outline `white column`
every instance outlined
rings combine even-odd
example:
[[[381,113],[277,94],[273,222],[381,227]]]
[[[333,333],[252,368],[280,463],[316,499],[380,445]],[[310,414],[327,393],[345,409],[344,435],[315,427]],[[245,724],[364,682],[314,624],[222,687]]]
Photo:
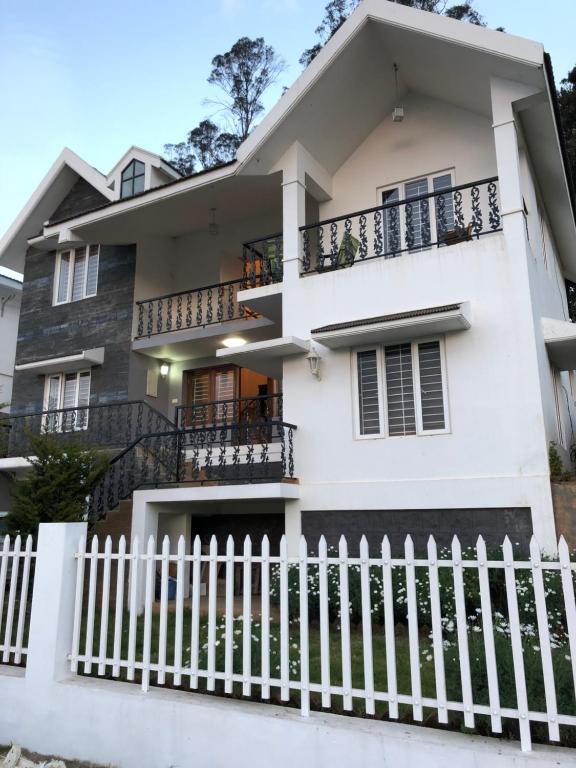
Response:
[[[301,517],[301,503],[299,499],[285,500],[285,532],[289,557],[298,557],[300,538],[302,532]]]
[[[87,523],[44,523],[39,526],[26,671],[27,686],[46,686],[70,676],[68,656],[72,650],[72,643],[77,565],[75,556],[80,538],[87,535]]]
[[[531,507],[534,531],[540,544],[548,551],[553,552],[556,547],[556,535],[551,493],[547,479],[548,467],[548,456],[537,344],[540,333],[540,318],[536,316],[529,271],[530,248],[527,237],[520,160],[520,139],[514,104],[533,95],[535,90],[519,83],[492,77],[491,84],[493,126],[499,182],[500,203],[507,256],[514,279],[514,290],[508,298],[514,307],[515,333],[522,345],[522,370],[516,371],[516,377],[522,389],[524,399],[529,402],[530,419],[526,418],[524,427],[531,432],[528,438],[536,456],[534,468],[543,475],[542,493],[533,494],[527,500]]]
[[[165,535],[168,535],[170,542],[170,551],[171,555],[177,555],[179,537],[184,535],[185,543],[185,550],[186,554],[191,554],[191,539],[192,515],[190,511],[176,511],[178,508],[173,505],[170,508],[160,509],[158,516],[158,538],[159,546]],[[186,561],[184,569],[184,597],[189,598],[190,582],[190,562]]]
[[[157,551],[159,546],[158,539],[158,505],[150,502],[146,500],[147,491],[136,491],[133,495],[133,506],[130,548],[135,536],[138,536],[140,553],[146,552],[148,542],[150,535],[155,537]],[[145,569],[144,564],[142,561],[138,569],[137,602],[137,610],[139,614],[144,610],[145,590]]]

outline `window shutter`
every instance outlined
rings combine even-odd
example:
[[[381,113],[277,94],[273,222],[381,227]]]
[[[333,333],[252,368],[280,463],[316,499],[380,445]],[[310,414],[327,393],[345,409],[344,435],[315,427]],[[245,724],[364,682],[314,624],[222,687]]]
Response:
[[[99,245],[91,245],[89,248],[86,284],[86,290],[85,294],[87,297],[96,295],[97,291],[97,285],[99,261]]]
[[[422,418],[422,427],[424,431],[440,430],[445,429],[445,422],[440,344],[437,340],[418,344],[418,353]]]
[[[214,386],[214,399],[217,401],[234,399],[236,378],[234,369],[215,371]],[[235,403],[227,403],[226,405],[222,404],[216,406],[215,419],[218,420],[235,421],[236,419],[234,415]]]
[[[416,427],[414,393],[411,343],[385,347],[386,386],[388,419],[388,430],[390,436],[412,435],[416,433]]]
[[[359,398],[359,411],[360,435],[376,435],[380,433],[379,388],[378,379],[377,356],[376,350],[357,352],[357,371]]]
[[[72,293],[72,301],[76,301],[82,299],[84,295],[84,287],[86,264],[86,248],[77,249],[75,253],[73,278]]]
[[[190,401],[189,405],[193,406],[190,411],[190,424],[196,424],[206,422],[208,418],[207,408],[202,406],[210,401],[210,370],[195,372],[193,376],[190,391]]]
[[[71,255],[69,251],[60,254],[60,264],[58,280],[57,302],[60,303],[64,302],[68,300],[68,287]]]

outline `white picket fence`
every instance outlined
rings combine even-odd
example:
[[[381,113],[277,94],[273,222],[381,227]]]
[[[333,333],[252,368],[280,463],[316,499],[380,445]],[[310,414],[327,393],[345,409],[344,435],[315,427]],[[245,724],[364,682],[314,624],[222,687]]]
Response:
[[[10,536],[0,537],[1,546],[0,551],[0,659],[2,663],[21,664],[27,652],[25,641],[30,616],[29,603],[31,596],[32,564],[36,554],[32,549],[33,541],[31,535],[27,538],[23,548],[21,536],[16,536],[12,541]]]
[[[213,537],[206,552],[197,537],[189,555],[182,537],[172,555],[168,537],[163,540],[160,553],[152,536],[143,552],[136,537],[128,553],[124,537],[114,553],[109,537],[102,552],[95,536],[87,552],[85,539],[79,546],[71,668],[73,673],[108,675],[134,681],[137,675],[145,692],[152,685],[198,688],[201,679],[206,690],[269,699],[273,689],[284,703],[295,693],[303,716],[309,715],[311,704],[331,708],[335,697],[345,712],[361,706],[366,716],[385,714],[392,719],[405,717],[408,709],[414,722],[423,721],[426,710],[434,710],[439,724],[449,723],[449,713],[461,713],[465,726],[473,730],[480,715],[488,719],[493,733],[502,733],[504,718],[518,722],[522,750],[531,749],[531,724],[544,723],[551,742],[560,741],[560,726],[576,726],[576,612],[573,577],[576,567],[562,538],[557,561],[542,560],[537,542],[532,541],[529,560],[516,560],[510,539],[504,540],[501,559],[489,559],[484,540],[480,537],[473,552],[464,552],[456,537],[449,552],[440,552],[431,536],[425,557],[416,557],[411,537],[406,538],[403,557],[392,557],[388,537],[384,537],[379,554],[369,553],[366,538],[361,539],[359,557],[349,556],[347,541],[342,537],[337,552],[329,551],[323,536],[314,555],[309,553],[305,539],[301,538],[298,557],[288,557],[286,538],[282,538],[278,556],[271,556],[267,536],[261,542],[260,555],[252,554],[252,542],[247,536],[239,552],[230,536],[222,553]],[[359,582],[361,617],[356,628],[351,624],[350,588]],[[448,664],[451,658],[457,671],[459,695],[449,698]],[[508,667],[515,689],[513,706],[500,680]],[[487,680],[487,700],[478,702],[477,675]],[[568,682],[572,693],[560,707],[557,688]],[[235,569],[241,569],[242,595],[234,602]],[[172,607],[168,599],[170,572],[175,570],[176,591]],[[504,611],[496,611],[494,583],[499,580]],[[433,666],[433,692],[423,676],[424,664]],[[409,693],[400,668],[401,656],[409,667]],[[405,630],[397,631],[399,610],[404,611]],[[536,657],[539,677],[532,679],[530,670]],[[311,650],[318,669],[311,675]],[[424,604],[427,618],[426,632],[421,619]],[[504,645],[512,663],[503,663]],[[530,706],[533,699],[544,702],[544,706]],[[254,579],[261,594],[253,594]],[[533,624],[521,617],[533,614]],[[154,597],[159,578],[159,601]],[[450,603],[451,615],[442,615]],[[184,597],[191,582],[191,597]],[[381,624],[374,618],[381,611]]]

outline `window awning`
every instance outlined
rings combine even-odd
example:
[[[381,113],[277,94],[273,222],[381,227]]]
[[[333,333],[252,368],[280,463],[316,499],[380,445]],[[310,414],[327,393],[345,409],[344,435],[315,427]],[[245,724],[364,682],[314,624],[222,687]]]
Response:
[[[568,321],[550,318],[542,318],[541,322],[544,340],[546,344],[549,360],[559,371],[576,370],[576,324]]]
[[[312,330],[312,339],[330,348],[339,348],[376,343],[395,343],[412,339],[418,336],[431,336],[443,333],[465,330],[471,327],[469,302],[425,308],[420,308],[399,313],[350,321],[323,326]]]
[[[93,348],[77,354],[55,358],[50,358],[14,366],[16,371],[26,371],[41,374],[48,374],[64,372],[72,372],[102,364],[104,360],[104,347]]]

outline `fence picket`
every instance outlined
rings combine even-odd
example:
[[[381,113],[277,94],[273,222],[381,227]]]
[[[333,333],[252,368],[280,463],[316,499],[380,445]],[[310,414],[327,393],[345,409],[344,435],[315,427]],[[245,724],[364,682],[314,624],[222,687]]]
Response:
[[[458,538],[454,535],[452,542],[453,579],[457,630],[460,672],[464,710],[464,725],[469,728],[474,728],[474,717],[472,688],[466,611],[464,587],[461,545]]]
[[[532,565],[532,578],[535,602],[544,685],[549,735],[550,741],[560,741],[557,706],[556,691],[548,622],[548,615],[542,569],[541,555],[539,546],[533,535],[530,544],[530,554]]]
[[[343,697],[343,708],[351,711],[353,707],[352,698],[351,649],[350,642],[350,609],[349,602],[348,553],[347,542],[344,536],[341,536],[339,542],[339,563],[340,585],[340,624],[341,646],[342,675]]]
[[[528,717],[528,706],[525,670],[523,658],[523,649],[519,615],[512,543],[506,535],[503,545],[503,552],[505,564],[505,579],[513,662],[521,743],[522,751],[531,751],[531,742],[530,723]]]
[[[330,678],[330,632],[328,603],[327,552],[327,543],[325,537],[321,535],[318,550],[319,560],[319,607],[320,629],[320,650],[321,672],[322,707],[327,708],[331,707]]]
[[[4,607],[8,564],[10,549],[10,536],[6,535],[4,538],[1,556],[0,575],[0,631],[2,627]],[[1,642],[1,638],[0,637],[0,650],[4,650],[4,646]]]
[[[12,641],[13,627],[19,568],[20,564],[21,536],[19,535],[15,537],[12,555],[12,564],[8,602],[4,635],[4,650],[2,660],[5,663],[9,662],[12,646]]]
[[[207,667],[207,690],[211,691],[215,691],[215,669],[216,647],[216,616],[217,594],[217,578],[218,566],[217,559],[218,551],[216,538],[213,534],[211,538],[209,548],[209,581],[208,604]]]
[[[394,601],[392,579],[391,549],[388,537],[384,535],[381,547],[383,583],[384,623],[388,697],[388,710],[390,719],[397,719],[399,715],[398,703],[395,638]]]
[[[99,655],[98,672],[100,676],[105,675],[106,667],[108,629],[109,607],[110,583],[111,565],[112,543],[111,537],[108,535],[105,541],[102,591],[101,602],[100,625]]]
[[[308,560],[307,545],[305,537],[301,535],[299,547],[299,604],[300,626],[300,668],[301,716],[309,716],[310,712],[309,667],[309,641],[308,596]]]
[[[561,535],[558,546],[561,577],[567,628],[568,635],[573,679],[574,693],[576,698],[576,603],[574,593],[574,583],[569,550],[565,538]]]
[[[141,685],[144,692],[149,691],[150,677],[151,649],[152,629],[152,616],[154,595],[155,579],[155,562],[156,545],[154,536],[149,536],[146,555],[145,582],[144,627],[143,638],[142,667],[142,678]]]
[[[192,588],[191,613],[191,631],[190,662],[190,688],[198,688],[199,645],[200,615],[200,584],[201,562],[201,541],[199,536],[196,535],[193,546],[193,565]]]
[[[138,617],[137,610],[139,572],[140,566],[139,537],[135,536],[132,542],[131,551],[130,572],[129,581],[130,585],[129,620],[128,655],[128,660],[127,679],[132,682],[135,678],[136,634]]]
[[[489,697],[491,724],[492,731],[496,733],[502,733],[502,725],[497,663],[496,657],[490,588],[486,545],[483,537],[479,536],[476,544],[479,578],[482,624]]]
[[[123,534],[119,540],[117,565],[116,576],[116,591],[113,646],[113,659],[112,674],[114,678],[120,676],[120,666],[122,646],[123,613],[124,601],[124,589],[125,575],[126,553],[126,539]]]
[[[32,551],[32,538],[30,534],[27,538],[25,548],[22,580],[20,594],[20,600],[16,635],[16,639],[14,661],[15,664],[20,664],[22,659],[24,631],[26,619],[26,614],[28,599],[28,590]]]
[[[176,588],[175,611],[174,663],[174,669],[173,680],[174,686],[180,686],[182,681],[182,661],[183,637],[184,586],[185,570],[185,548],[186,544],[184,536],[182,535],[178,538],[177,554]]]
[[[167,633],[168,615],[168,584],[170,557],[170,541],[166,534],[163,539],[161,557],[160,611],[158,657],[158,666],[157,681],[159,685],[164,685],[166,678]]]
[[[261,691],[261,698],[266,699],[270,699],[270,686],[269,682],[270,678],[270,568],[269,553],[270,549],[268,536],[264,535],[262,540],[261,549],[261,676],[262,680]]]
[[[234,549],[234,540],[230,534],[227,539],[226,552],[226,577],[225,616],[225,693],[230,694],[233,692],[233,681],[232,677],[233,673],[234,627],[234,572],[235,568]]]
[[[251,633],[251,600],[252,578],[252,545],[250,537],[247,535],[244,541],[243,564],[243,609],[242,613],[243,623],[243,657],[242,668],[243,686],[242,691],[244,696],[251,696],[251,646],[252,642]]]
[[[91,543],[89,581],[87,615],[85,646],[84,674],[90,674],[92,667],[93,647],[97,581],[98,555],[98,536],[94,535]]]
[[[438,710],[437,715],[439,723],[444,724],[448,723],[445,668],[444,659],[444,649],[441,613],[441,607],[437,545],[434,538],[430,536],[427,544],[430,599],[431,621],[434,661],[436,694]]]
[[[280,545],[280,656],[281,700],[286,701],[290,700],[289,679],[289,615],[288,592],[288,564],[287,543],[285,535],[282,535]]]
[[[77,557],[77,565],[74,616],[72,640],[71,667],[72,674],[77,674],[78,670],[78,657],[80,649],[80,637],[82,617],[82,611],[84,587],[84,577],[86,557],[86,539],[83,535],[79,541]],[[0,573],[0,625],[1,623],[2,593],[2,579]]]
[[[405,567],[409,648],[412,706],[414,720],[421,721],[423,716],[421,684],[419,639],[414,560],[414,547],[412,537],[408,535],[405,541]]]
[[[372,619],[370,593],[369,547],[366,537],[362,536],[360,543],[361,598],[362,612],[363,655],[364,677],[365,701],[366,714],[371,715],[375,714],[373,657],[372,636]]]

